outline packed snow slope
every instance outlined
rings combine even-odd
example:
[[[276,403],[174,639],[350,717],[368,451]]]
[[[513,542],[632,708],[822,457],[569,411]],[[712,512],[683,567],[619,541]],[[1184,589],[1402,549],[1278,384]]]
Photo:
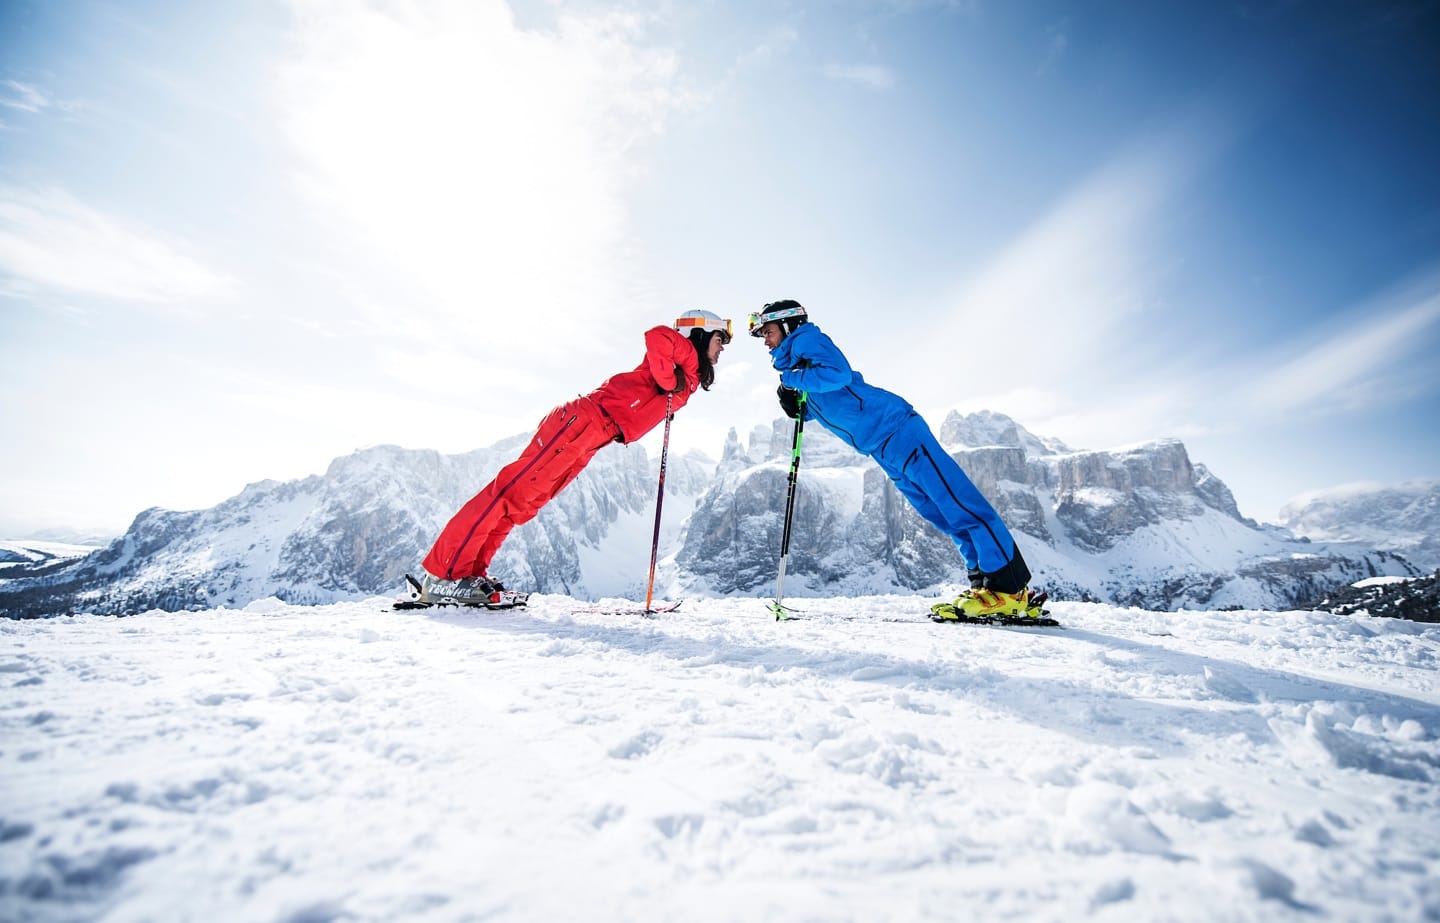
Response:
[[[807,600],[813,619],[776,625],[754,598],[691,602],[661,619],[592,613],[568,597],[540,596],[526,612],[390,611],[385,599],[304,608],[267,600],[236,610],[0,622],[0,918],[11,921],[902,920],[1440,920],[1440,627],[1396,620],[1297,612],[1150,612],[1074,602],[1054,606],[1066,630],[951,626],[919,621],[924,597]]]

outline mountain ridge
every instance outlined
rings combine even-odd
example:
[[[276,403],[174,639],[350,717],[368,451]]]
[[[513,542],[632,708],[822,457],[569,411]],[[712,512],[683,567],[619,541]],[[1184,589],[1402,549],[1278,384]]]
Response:
[[[1297,534],[1319,541],[1343,541],[1369,543],[1379,548],[1402,554],[1423,570],[1440,569],[1440,479],[1416,479],[1390,485],[1366,482],[1341,485],[1307,493],[1291,499],[1279,512],[1279,522]]]
[[[1284,608],[1362,578],[1420,573],[1402,558],[1364,543],[1316,542],[1243,518],[1227,485],[1205,466],[1192,463],[1182,440],[1163,438],[1110,450],[1078,450],[1033,434],[1001,413],[950,413],[940,428],[942,441],[1014,530],[1037,581],[1055,596],[1160,609],[1208,606]],[[239,606],[270,596],[301,605],[396,593],[450,515],[515,454],[523,434],[466,454],[378,445],[334,459],[324,474],[288,481],[260,480],[207,511],[145,510],[121,537],[97,552],[42,573],[0,579],[0,608],[8,614],[35,615],[67,611],[113,612]],[[965,581],[964,567],[952,542],[915,514],[875,464],[819,428],[806,433],[787,582],[789,594],[954,593]],[[719,462],[691,453],[670,459],[658,590],[671,596],[764,595],[774,580],[793,424],[780,418],[752,428],[743,444],[737,429],[728,433]],[[515,529],[491,569],[513,586],[586,598],[643,595],[655,498],[656,466],[641,444],[608,448],[533,521]]]

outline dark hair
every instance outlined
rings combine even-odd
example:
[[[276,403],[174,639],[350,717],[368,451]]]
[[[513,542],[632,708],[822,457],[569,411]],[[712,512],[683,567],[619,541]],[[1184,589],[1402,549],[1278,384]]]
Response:
[[[689,338],[696,351],[699,367],[699,379],[701,388],[708,391],[713,383],[715,376],[714,367],[710,360],[708,353],[708,345],[711,336],[720,336],[721,332],[699,329],[690,331]]]

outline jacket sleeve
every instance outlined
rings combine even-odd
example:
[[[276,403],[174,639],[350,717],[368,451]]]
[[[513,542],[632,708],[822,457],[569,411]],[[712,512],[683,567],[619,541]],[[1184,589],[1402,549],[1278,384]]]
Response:
[[[800,391],[817,393],[838,390],[851,384],[854,373],[845,357],[828,337],[817,330],[806,338],[810,340],[800,348],[791,350],[785,359],[777,358],[777,367],[780,372],[781,383],[785,386]]]
[[[685,371],[687,396],[699,387],[699,365],[695,350],[690,341],[669,327],[657,326],[645,332],[646,364],[659,389],[666,392],[673,391],[677,385],[675,367],[679,366]]]

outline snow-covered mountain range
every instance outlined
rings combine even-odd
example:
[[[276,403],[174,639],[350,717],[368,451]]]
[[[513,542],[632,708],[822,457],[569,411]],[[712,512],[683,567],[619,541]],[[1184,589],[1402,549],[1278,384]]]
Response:
[[[1416,572],[1407,563],[1364,542],[1316,543],[1242,517],[1228,486],[1202,465],[1192,464],[1182,442],[1170,439],[1102,451],[1074,451],[1056,440],[1039,438],[1003,415],[951,413],[937,435],[1015,531],[1039,584],[1058,596],[1166,609],[1181,607],[1283,607],[1313,596],[1316,590],[1379,574]],[[820,594],[946,591],[964,578],[951,542],[927,525],[897,493],[879,468],[818,428],[806,431],[804,451],[787,590]],[[678,557],[683,584],[689,591],[747,592],[772,578],[779,525],[773,514],[775,496],[782,496],[792,430],[784,420],[753,431],[744,447],[732,432],[712,487],[695,510]]]
[[[1367,483],[1341,486],[1297,497],[1280,510],[1279,521],[1297,534],[1318,541],[1358,542],[1399,553],[1427,572],[1440,567],[1440,480],[1416,480],[1394,485]]]
[[[65,564],[86,556],[97,550],[97,544],[80,544],[42,540],[20,541],[0,541],[0,578],[14,574],[34,575],[59,568]]]
[[[937,434],[1017,533],[1037,581],[1055,596],[1153,608],[1284,608],[1362,578],[1420,573],[1418,568],[1370,540],[1315,542],[1244,518],[1224,482],[1191,459],[1179,440],[1163,440],[1104,451],[1078,451],[1036,436],[1003,415],[950,413]],[[404,572],[414,571],[445,520],[519,450],[526,437],[456,456],[383,445],[335,460],[325,474],[288,482],[263,481],[207,511],[144,511],[123,536],[98,552],[46,572],[0,580],[0,611],[18,615],[241,606],[267,596],[305,605],[398,592]],[[952,593],[964,582],[964,568],[952,543],[919,518],[874,464],[814,426],[806,432],[786,594]],[[718,464],[696,453],[669,460],[659,588],[667,595],[762,595],[774,581],[792,430],[791,421],[779,419],[742,439],[732,430]],[[655,500],[656,463],[640,445],[608,448],[535,520],[515,530],[491,569],[511,586],[581,598],[643,597]]]

